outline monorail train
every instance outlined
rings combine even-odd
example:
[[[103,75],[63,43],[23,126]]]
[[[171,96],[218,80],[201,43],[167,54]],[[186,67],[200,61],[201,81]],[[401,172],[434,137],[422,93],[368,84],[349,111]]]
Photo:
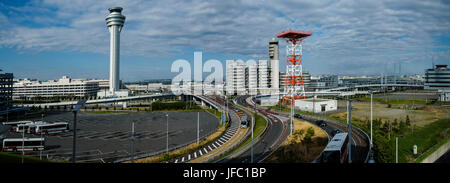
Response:
[[[322,153],[320,159],[320,163],[344,163],[347,159],[347,151],[348,137],[348,133],[337,133],[331,140],[328,144],[325,149]]]

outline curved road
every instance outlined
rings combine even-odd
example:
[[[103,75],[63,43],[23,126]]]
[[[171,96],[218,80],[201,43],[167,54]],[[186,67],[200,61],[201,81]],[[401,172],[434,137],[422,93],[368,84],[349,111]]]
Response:
[[[265,116],[268,122],[267,130],[261,135],[261,140],[257,142],[254,140],[253,155],[253,162],[260,162],[270,155],[273,151],[277,149],[281,143],[285,140],[289,132],[289,127],[287,124],[287,119],[282,119],[285,118],[277,115],[277,114],[262,108],[257,107],[256,109],[259,114]],[[247,150],[236,158],[232,159],[225,159],[224,161],[228,163],[251,163],[251,150],[250,146]],[[239,96],[237,99],[237,103],[245,107],[250,111],[254,111],[254,106],[249,105],[245,100],[247,97],[243,96]],[[249,147],[251,144],[249,142]]]

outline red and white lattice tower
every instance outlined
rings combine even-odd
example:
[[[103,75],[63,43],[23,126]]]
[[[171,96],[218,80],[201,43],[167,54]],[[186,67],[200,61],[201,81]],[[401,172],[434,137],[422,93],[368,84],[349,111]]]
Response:
[[[313,34],[309,32],[305,32],[290,30],[276,34],[278,38],[284,38],[287,43],[287,50],[286,48],[287,54],[286,70],[285,87],[285,91],[286,95],[283,98],[283,105],[286,105],[287,101],[293,105],[296,99],[302,99],[306,98],[303,80],[302,71],[302,41],[307,37]]]

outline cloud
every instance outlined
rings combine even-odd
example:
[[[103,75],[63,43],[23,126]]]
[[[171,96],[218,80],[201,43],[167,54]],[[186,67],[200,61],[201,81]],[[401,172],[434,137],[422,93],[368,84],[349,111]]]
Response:
[[[450,4],[439,1],[390,1],[360,1],[346,0],[336,1],[328,0],[306,1],[206,1],[127,1],[92,1],[45,0],[41,1],[32,1],[20,7],[16,7],[4,5],[0,6],[4,10],[0,16],[0,22],[10,28],[0,31],[0,47],[13,47],[20,51],[26,50],[43,51],[55,51],[64,50],[107,54],[109,50],[109,36],[104,19],[108,15],[107,7],[122,6],[126,21],[122,34],[121,43],[122,54],[134,56],[142,56],[154,58],[169,57],[186,49],[256,58],[266,58],[268,42],[277,33],[288,28],[291,24],[292,28],[314,32],[312,36],[305,41],[304,52],[308,55],[308,59],[330,66],[343,65],[342,74],[349,70],[353,72],[373,69],[377,73],[377,64],[385,64],[393,61],[404,62],[425,62],[429,60],[426,56],[437,48],[445,50],[435,54],[441,61],[449,62],[450,56],[448,52],[450,45],[438,46],[435,36],[450,36]],[[280,60],[285,56],[285,42],[280,40]],[[320,72],[322,68],[311,65],[311,70]]]

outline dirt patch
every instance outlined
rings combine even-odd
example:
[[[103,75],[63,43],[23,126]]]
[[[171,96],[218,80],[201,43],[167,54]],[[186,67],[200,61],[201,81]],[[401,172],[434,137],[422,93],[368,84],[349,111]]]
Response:
[[[379,119],[393,121],[396,119],[400,121],[401,120],[406,120],[406,116],[409,116],[411,123],[418,126],[422,127],[426,125],[436,121],[442,119],[450,118],[450,109],[441,108],[438,106],[420,106],[416,107],[416,110],[410,110],[408,105],[404,104],[391,104],[390,109],[387,104],[373,104],[373,119]],[[352,120],[361,121],[365,121],[370,120],[370,103],[366,103],[354,102],[352,106]],[[337,117],[343,120],[346,120],[347,116],[346,112],[342,112],[333,114],[329,116]]]

